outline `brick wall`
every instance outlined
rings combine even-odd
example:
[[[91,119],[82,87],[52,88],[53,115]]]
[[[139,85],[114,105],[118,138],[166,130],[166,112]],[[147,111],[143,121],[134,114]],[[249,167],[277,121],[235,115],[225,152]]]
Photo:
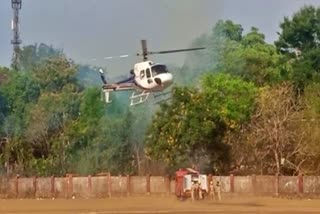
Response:
[[[44,177],[20,178],[18,177],[9,179],[0,177],[0,198],[73,198],[71,197],[84,198],[95,197],[100,198],[117,196],[161,194],[166,195],[174,193],[175,185],[175,180],[167,176],[113,176],[106,174],[99,176],[73,177],[69,175],[65,177]],[[229,176],[209,176],[209,180],[220,181],[222,192],[228,193],[263,195],[296,194],[320,194],[320,176],[235,176],[231,175]]]

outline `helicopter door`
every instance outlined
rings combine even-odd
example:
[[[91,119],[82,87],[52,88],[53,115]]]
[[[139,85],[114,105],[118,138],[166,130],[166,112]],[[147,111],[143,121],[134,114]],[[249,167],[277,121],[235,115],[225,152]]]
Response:
[[[147,68],[146,71],[146,75],[148,84],[151,84],[153,82],[152,79],[151,72],[149,68]]]
[[[148,81],[149,79],[146,74],[146,70],[141,70],[140,73],[140,83],[143,87],[147,87],[148,85],[149,82],[150,85],[149,81]]]

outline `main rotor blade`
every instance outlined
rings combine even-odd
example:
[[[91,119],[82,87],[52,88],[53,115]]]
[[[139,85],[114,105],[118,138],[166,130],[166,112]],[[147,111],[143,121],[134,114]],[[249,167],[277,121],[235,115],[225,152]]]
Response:
[[[148,54],[165,54],[170,53],[181,52],[192,51],[206,49],[203,47],[199,48],[196,48],[182,49],[171,50],[165,51],[152,52],[148,52]]]
[[[115,56],[107,56],[103,58],[106,60],[108,60],[118,58],[126,58],[130,56],[131,55],[126,54],[125,55]]]

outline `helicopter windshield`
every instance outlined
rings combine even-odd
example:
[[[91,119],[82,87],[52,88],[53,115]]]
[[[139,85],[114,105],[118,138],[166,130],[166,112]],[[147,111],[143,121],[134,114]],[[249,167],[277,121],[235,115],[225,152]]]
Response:
[[[152,76],[155,76],[162,73],[168,73],[168,70],[166,66],[164,65],[159,64],[151,66],[152,74]]]

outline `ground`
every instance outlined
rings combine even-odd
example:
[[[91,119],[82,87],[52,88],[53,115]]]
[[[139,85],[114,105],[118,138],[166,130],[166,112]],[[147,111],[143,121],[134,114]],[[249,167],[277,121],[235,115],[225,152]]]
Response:
[[[300,213],[320,213],[320,200],[297,199],[291,200],[265,197],[253,198],[240,198],[225,199],[220,202],[215,202],[207,200],[192,202],[190,200],[180,201],[173,197],[153,196],[147,197],[119,197],[104,199],[71,199],[41,200],[27,199],[19,200],[15,199],[5,200],[0,200],[0,214],[10,213],[21,214],[41,214],[39,213],[52,214],[78,213],[81,214],[129,214],[140,214],[155,213],[159,214],[196,213]]]

